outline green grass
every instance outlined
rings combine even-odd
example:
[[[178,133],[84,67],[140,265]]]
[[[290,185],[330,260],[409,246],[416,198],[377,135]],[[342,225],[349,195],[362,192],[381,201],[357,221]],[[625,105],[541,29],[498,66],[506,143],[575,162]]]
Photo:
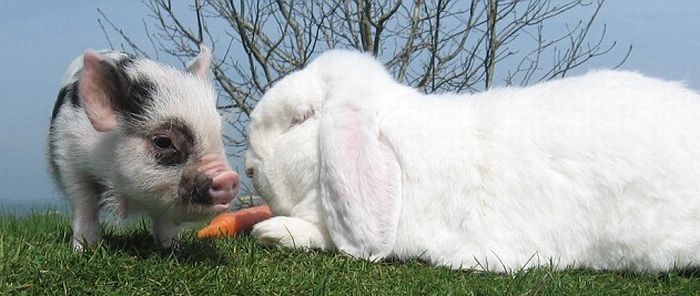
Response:
[[[47,213],[20,217],[0,216],[0,295],[52,295],[59,294],[80,295],[84,294],[99,295],[698,295],[700,291],[700,274],[696,271],[679,271],[658,275],[573,270],[560,272],[545,268],[506,274],[482,273],[435,268],[419,262],[402,263],[396,262],[370,263],[331,253],[294,251],[257,245],[250,237],[204,241],[194,240],[192,228],[184,234],[185,239],[182,248],[176,251],[161,250],[153,244],[145,222],[118,229],[107,229],[104,243],[94,250],[82,253],[73,252],[70,247],[70,231],[68,219],[64,215]]]

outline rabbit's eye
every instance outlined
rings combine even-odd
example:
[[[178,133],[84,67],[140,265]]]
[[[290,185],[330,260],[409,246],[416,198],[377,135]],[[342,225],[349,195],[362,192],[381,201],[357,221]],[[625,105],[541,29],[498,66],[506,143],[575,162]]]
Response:
[[[313,110],[309,110],[305,112],[294,117],[291,122],[290,128],[294,126],[298,125],[302,123],[314,115],[315,111]]]

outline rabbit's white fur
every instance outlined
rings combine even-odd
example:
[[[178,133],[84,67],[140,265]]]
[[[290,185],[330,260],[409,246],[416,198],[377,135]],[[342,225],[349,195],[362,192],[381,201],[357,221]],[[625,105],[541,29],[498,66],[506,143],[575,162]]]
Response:
[[[656,272],[700,264],[700,95],[678,84],[623,71],[600,71],[523,88],[500,88],[473,95],[425,95],[394,81],[379,63],[366,54],[344,51],[330,51],[319,56],[311,65],[282,79],[265,94],[251,115],[246,166],[255,186],[278,217],[257,224],[252,232],[261,242],[300,248],[334,249],[362,258],[418,259],[448,267],[503,271],[552,264],[557,268],[582,267]]]

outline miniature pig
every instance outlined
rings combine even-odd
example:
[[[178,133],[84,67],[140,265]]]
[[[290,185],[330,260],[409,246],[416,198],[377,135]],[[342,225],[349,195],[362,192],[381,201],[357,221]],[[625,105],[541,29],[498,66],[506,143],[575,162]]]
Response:
[[[48,142],[49,163],[55,180],[72,205],[72,246],[78,250],[93,246],[100,240],[101,234],[98,213],[105,203],[114,205],[119,216],[126,217],[128,212],[140,210],[153,218],[153,232],[156,242],[165,247],[175,246],[179,239],[179,226],[182,222],[208,217],[226,210],[238,191],[239,175],[232,170],[226,159],[222,138],[221,118],[217,111],[215,93],[208,78],[211,61],[210,49],[202,47],[201,52],[189,65],[186,73],[146,59],[119,52],[97,52],[89,50],[71,64],[67,72],[52,113]]]

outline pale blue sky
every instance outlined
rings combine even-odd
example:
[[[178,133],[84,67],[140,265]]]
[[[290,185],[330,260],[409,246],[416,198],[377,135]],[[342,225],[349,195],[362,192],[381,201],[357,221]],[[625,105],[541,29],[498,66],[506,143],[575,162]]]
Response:
[[[139,42],[145,44],[141,19],[147,14],[141,1],[41,1],[5,0],[0,11],[0,132],[0,211],[10,210],[19,203],[41,207],[62,202],[62,197],[52,184],[48,176],[44,154],[44,143],[51,110],[64,71],[69,62],[88,48],[107,48],[108,44],[97,23],[98,14],[96,9],[101,8],[115,22]],[[624,0],[609,0],[597,24],[607,24],[608,34],[607,40],[617,40],[622,47],[632,44],[634,49],[628,62],[621,68],[640,71],[651,76],[674,80],[685,80],[692,89],[700,90],[700,2],[695,0],[645,1]],[[612,54],[585,65],[578,73],[588,69],[610,67],[619,59],[619,55]]]

